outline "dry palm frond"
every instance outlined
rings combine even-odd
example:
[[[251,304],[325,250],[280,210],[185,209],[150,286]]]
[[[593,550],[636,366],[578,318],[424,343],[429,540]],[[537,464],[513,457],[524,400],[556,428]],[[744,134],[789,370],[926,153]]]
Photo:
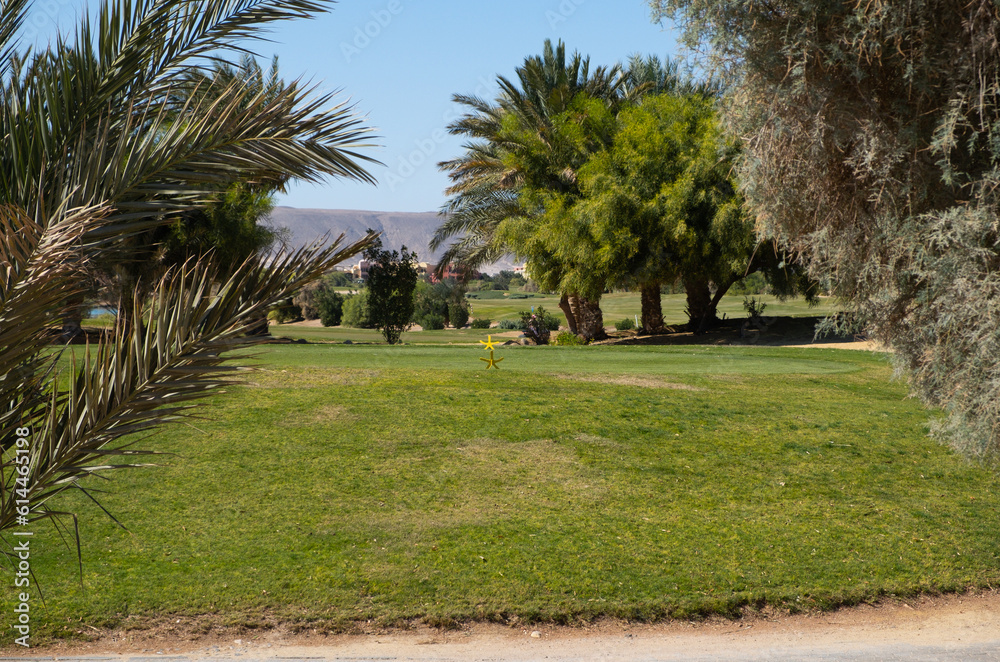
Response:
[[[166,274],[153,290],[153,295],[123,332],[108,343],[83,350],[67,388],[60,391],[56,379],[47,379],[34,407],[21,409],[22,417],[5,428],[3,461],[0,465],[0,532],[13,527],[17,519],[16,499],[30,501],[33,520],[61,515],[49,505],[51,499],[68,488],[79,487],[82,478],[115,469],[144,466],[133,459],[154,452],[136,448],[136,434],[190,414],[195,401],[219,389],[238,368],[232,364],[236,350],[257,344],[263,339],[246,333],[275,301],[280,300],[371,244],[372,235],[343,248],[343,236],[326,248],[314,247],[278,257],[266,265],[257,259],[247,261],[220,284],[220,268],[210,256]],[[26,492],[15,494],[17,473],[12,450],[15,426],[30,428],[32,442]],[[56,281],[38,284],[40,289],[63,287]],[[36,405],[44,397],[44,406]]]

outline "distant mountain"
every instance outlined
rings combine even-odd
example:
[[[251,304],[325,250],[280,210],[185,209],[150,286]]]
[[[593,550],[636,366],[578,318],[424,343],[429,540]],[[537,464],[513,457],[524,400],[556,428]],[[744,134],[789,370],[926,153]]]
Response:
[[[409,250],[417,252],[418,261],[435,263],[444,250],[430,251],[428,244],[442,220],[437,212],[383,212],[351,210],[302,209],[282,206],[277,206],[271,214],[271,224],[277,228],[287,228],[289,232],[288,242],[291,247],[297,248],[310,244],[329,232],[331,239],[344,233],[348,242],[360,239],[369,228],[382,233],[383,246],[391,250],[399,250],[404,244]],[[513,268],[513,262],[502,261],[483,270],[494,274],[499,270]]]

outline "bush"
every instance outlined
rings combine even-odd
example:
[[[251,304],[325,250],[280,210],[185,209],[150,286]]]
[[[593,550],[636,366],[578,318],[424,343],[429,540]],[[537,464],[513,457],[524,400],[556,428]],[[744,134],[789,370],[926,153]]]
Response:
[[[300,307],[293,304],[291,299],[286,299],[275,306],[267,313],[267,320],[273,320],[280,324],[302,320],[302,312]]]
[[[428,313],[421,318],[419,322],[420,326],[425,330],[441,330],[445,328],[445,321],[443,316],[436,313]]]
[[[551,331],[558,331],[561,323],[560,318],[544,310],[543,306],[539,306],[535,312],[542,317],[546,328]]]
[[[767,304],[761,300],[758,300],[754,297],[745,296],[743,304],[744,309],[747,313],[749,319],[755,320],[761,318],[767,306]]]
[[[492,290],[482,290],[484,291],[469,292],[465,294],[465,297],[469,299],[486,300],[501,300],[506,299],[505,292]]]
[[[318,291],[314,296],[314,299],[320,321],[322,325],[326,327],[337,326],[341,324],[343,317],[343,308],[345,300],[343,296],[330,289]]]
[[[520,314],[525,336],[537,345],[548,345],[553,322],[557,330],[559,325],[558,320],[552,315],[547,313],[541,305],[534,312],[528,311],[522,311]]]
[[[471,323],[471,329],[489,329],[491,326],[491,320],[487,318],[474,318]]]
[[[319,316],[318,312],[317,299],[320,290],[324,288],[323,281],[313,281],[305,286],[296,293],[292,299],[292,303],[300,307],[303,317],[307,320],[311,320],[315,319]]]
[[[456,328],[462,328],[467,324],[470,314],[469,304],[466,300],[467,295],[462,284],[443,282],[433,283],[425,282],[419,282],[415,290],[413,320],[425,327],[422,321],[430,315],[436,315],[441,317],[446,325],[450,324]],[[475,297],[484,293],[476,293],[471,298]]]
[[[635,328],[634,322],[632,318],[625,318],[621,320],[614,323],[614,325],[617,331],[624,331],[631,330]]]
[[[462,301],[450,303],[448,307],[449,315],[449,319],[452,326],[457,329],[465,327],[468,322],[470,314],[469,304],[463,300]]]
[[[357,328],[375,328],[371,321],[367,291],[363,289],[359,294],[348,297],[343,303],[342,308],[342,318],[341,323],[346,326]]]
[[[761,272],[754,272],[733,284],[730,290],[729,294],[746,295],[758,295],[767,293],[767,283],[764,276]]]
[[[519,320],[508,319],[504,319],[499,321],[497,328],[501,330],[516,330],[523,331],[524,327],[523,323]]]
[[[576,335],[569,331],[565,331],[558,334],[555,339],[555,344],[559,346],[575,346],[588,344],[586,342]]]

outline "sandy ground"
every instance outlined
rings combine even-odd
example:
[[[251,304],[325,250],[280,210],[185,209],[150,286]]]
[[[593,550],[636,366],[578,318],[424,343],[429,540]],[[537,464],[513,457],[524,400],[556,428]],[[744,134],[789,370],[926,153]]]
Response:
[[[59,659],[90,657],[121,659],[182,656],[186,659],[336,659],[425,660],[546,659],[550,660],[841,659],[1000,659],[1000,592],[893,600],[836,611],[794,615],[754,614],[738,620],[717,619],[646,624],[607,621],[573,627],[534,625],[522,627],[472,623],[449,631],[419,625],[412,628],[352,635],[293,634],[280,628],[239,634],[238,630],[198,634],[182,626],[165,623],[150,630],[108,632],[92,643],[59,644],[31,651],[31,655]],[[969,647],[996,652],[998,657],[941,657],[940,651],[964,650]],[[23,651],[6,648],[0,657],[23,655]],[[923,649],[937,651],[929,658],[914,654]]]

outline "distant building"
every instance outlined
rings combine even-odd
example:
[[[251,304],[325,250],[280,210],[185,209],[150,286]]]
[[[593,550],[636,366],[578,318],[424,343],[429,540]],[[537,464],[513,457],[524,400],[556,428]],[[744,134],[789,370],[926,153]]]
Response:
[[[436,283],[441,281],[450,279],[461,280],[465,278],[468,272],[461,268],[454,269],[450,264],[446,266],[440,279],[435,272],[439,265],[423,262],[417,264],[418,270],[418,274],[427,274],[431,283]],[[471,280],[477,278],[481,275],[477,272],[473,271],[470,276]]]
[[[371,265],[370,261],[364,259],[359,261],[359,263],[350,270],[356,280],[360,280],[367,281],[370,267]]]

